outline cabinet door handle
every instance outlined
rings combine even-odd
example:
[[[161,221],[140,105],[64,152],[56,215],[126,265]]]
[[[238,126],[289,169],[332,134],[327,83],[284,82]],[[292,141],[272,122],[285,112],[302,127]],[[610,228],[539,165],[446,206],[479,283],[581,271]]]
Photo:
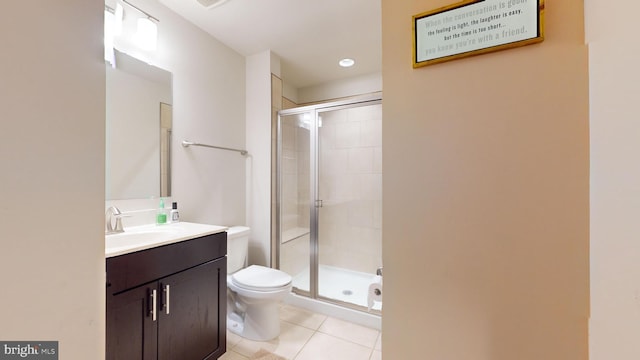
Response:
[[[156,322],[156,303],[157,291],[154,289],[149,292],[149,298],[150,304],[148,304],[148,308],[150,309],[149,314],[152,318],[152,321]]]
[[[165,302],[164,307],[165,305],[165,311],[168,316],[170,313],[170,285],[165,285],[163,289],[165,297]]]

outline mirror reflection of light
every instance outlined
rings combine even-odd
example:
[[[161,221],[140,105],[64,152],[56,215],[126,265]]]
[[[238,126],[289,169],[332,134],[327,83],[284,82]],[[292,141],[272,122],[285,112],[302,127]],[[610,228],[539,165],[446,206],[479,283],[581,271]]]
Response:
[[[309,113],[304,113],[301,118],[298,119],[298,127],[310,130],[311,126],[311,117]]]
[[[309,113],[304,113],[303,115],[302,113],[302,118],[299,118],[297,122],[297,126],[305,129],[310,130],[311,126],[311,114]],[[318,127],[322,127],[322,119],[319,115],[318,118]]]

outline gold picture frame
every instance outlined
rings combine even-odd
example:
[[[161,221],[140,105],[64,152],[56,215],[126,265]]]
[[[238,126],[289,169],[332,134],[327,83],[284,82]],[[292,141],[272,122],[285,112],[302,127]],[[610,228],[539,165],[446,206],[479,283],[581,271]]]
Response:
[[[544,0],[466,0],[462,2],[412,16],[413,28],[413,68],[417,68],[430,65],[477,55],[538,43],[544,41]]]

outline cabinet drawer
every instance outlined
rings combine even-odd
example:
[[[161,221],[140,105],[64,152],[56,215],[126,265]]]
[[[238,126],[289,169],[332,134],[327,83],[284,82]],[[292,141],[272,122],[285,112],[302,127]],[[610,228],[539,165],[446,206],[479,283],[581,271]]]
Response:
[[[115,294],[184,270],[227,255],[226,250],[227,232],[219,233],[145,250],[108,258],[106,262],[107,280],[107,294]]]

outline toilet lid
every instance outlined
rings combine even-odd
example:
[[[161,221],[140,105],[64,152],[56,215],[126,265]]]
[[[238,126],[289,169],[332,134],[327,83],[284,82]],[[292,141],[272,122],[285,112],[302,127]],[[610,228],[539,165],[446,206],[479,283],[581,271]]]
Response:
[[[232,281],[238,286],[247,289],[259,291],[265,291],[277,289],[288,286],[292,280],[291,276],[284,272],[279,270],[257,265],[252,265],[237,272],[232,275]]]

